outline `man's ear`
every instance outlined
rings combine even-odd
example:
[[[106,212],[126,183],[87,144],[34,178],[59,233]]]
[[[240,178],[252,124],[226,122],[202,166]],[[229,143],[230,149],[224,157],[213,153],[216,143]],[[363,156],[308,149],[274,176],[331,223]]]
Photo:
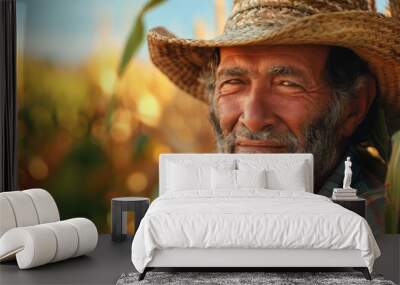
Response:
[[[344,117],[342,121],[342,125],[340,126],[342,138],[349,138],[354,132],[358,126],[359,126],[366,116],[373,101],[376,95],[376,81],[372,76],[368,76],[364,81],[357,92],[355,98],[350,100],[344,111]]]

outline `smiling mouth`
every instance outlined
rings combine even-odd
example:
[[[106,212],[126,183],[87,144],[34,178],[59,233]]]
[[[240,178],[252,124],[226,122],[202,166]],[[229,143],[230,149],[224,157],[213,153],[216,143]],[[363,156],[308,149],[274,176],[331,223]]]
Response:
[[[278,149],[285,148],[285,146],[275,141],[269,140],[252,140],[243,138],[239,138],[236,140],[236,144],[237,146],[246,147],[255,147],[272,148],[276,148]]]

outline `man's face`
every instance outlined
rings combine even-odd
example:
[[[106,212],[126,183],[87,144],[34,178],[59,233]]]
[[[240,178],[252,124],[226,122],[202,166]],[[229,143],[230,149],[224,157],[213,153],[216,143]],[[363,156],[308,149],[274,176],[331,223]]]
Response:
[[[220,48],[220,62],[216,71],[215,91],[211,104],[211,116],[218,135],[218,142],[223,152],[238,153],[258,153],[309,152],[313,153],[316,160],[316,166],[330,153],[323,153],[325,148],[332,152],[334,148],[332,137],[334,136],[333,123],[330,118],[328,123],[324,118],[331,109],[332,93],[324,77],[325,65],[330,47],[322,46],[298,46],[261,46]]]

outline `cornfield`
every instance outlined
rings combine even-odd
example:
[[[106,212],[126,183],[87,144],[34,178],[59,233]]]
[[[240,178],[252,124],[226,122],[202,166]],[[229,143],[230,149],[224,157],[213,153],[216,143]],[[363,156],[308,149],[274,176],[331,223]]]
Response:
[[[153,198],[158,192],[158,157],[160,153],[177,152],[215,152],[214,138],[208,120],[208,108],[202,103],[181,92],[148,61],[137,59],[131,60],[122,77],[118,77],[118,64],[122,50],[104,46],[77,67],[67,67],[26,55],[22,55],[17,59],[18,69],[18,88],[19,116],[18,120],[19,144],[19,189],[39,187],[46,189],[52,194],[56,201],[63,219],[79,216],[87,217],[94,221],[100,232],[110,232],[110,210],[111,198],[119,196],[141,196]]]

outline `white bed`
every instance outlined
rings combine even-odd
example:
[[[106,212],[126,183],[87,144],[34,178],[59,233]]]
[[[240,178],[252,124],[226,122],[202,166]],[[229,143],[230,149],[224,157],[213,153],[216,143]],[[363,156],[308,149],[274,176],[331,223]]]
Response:
[[[372,270],[374,261],[381,254],[367,223],[362,217],[332,202],[328,198],[313,194],[313,159],[311,154],[166,154],[160,156],[159,167],[159,197],[153,202],[141,223],[132,243],[132,261],[137,270],[143,274],[139,277],[143,279],[147,270],[157,267],[264,267],[352,267],[361,269],[367,279]],[[235,173],[235,188],[231,187],[223,181],[218,182],[218,175],[226,173]],[[266,169],[265,178],[268,184],[260,189],[257,178],[249,177],[261,169]],[[211,165],[216,172],[209,177],[206,170]],[[199,169],[192,177],[191,168]],[[216,190],[216,181],[223,185]],[[239,184],[253,186],[239,188]],[[210,189],[207,183],[212,180]]]

